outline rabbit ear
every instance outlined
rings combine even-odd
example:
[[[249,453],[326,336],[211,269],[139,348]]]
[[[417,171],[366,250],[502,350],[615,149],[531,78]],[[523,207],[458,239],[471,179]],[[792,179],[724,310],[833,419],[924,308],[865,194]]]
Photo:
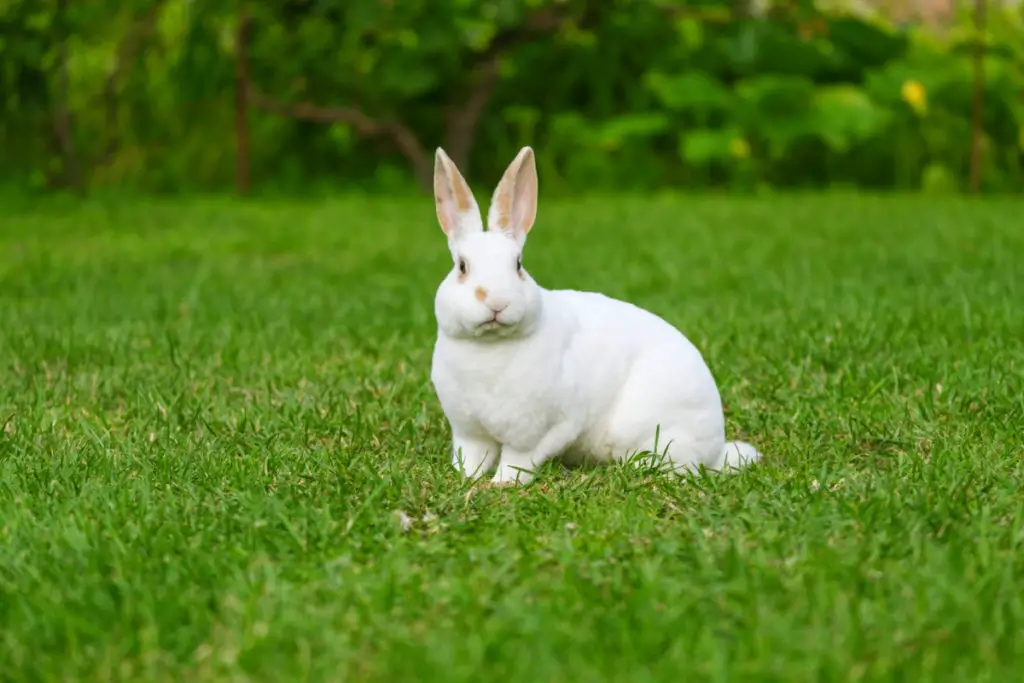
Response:
[[[468,185],[454,163],[441,148],[437,148],[435,156],[434,173],[434,191],[437,216],[442,229],[451,242],[471,232],[482,231],[483,227],[479,209],[475,199]]]
[[[494,193],[488,215],[488,230],[500,230],[511,234],[521,246],[534,223],[537,211],[538,189],[538,180],[534,154],[531,147],[527,146],[522,148],[505,172]]]

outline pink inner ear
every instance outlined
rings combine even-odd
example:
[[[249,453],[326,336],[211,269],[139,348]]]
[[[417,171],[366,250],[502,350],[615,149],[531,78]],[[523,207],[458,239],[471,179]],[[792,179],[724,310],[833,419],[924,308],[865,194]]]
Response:
[[[528,153],[521,155],[509,166],[498,185],[492,198],[492,205],[488,216],[490,228],[506,232],[519,239],[531,229],[535,218],[536,202],[536,177],[532,163],[532,155]]]
[[[492,201],[493,205],[492,209],[494,216],[493,227],[503,231],[507,230],[510,222],[510,211],[512,206],[511,189],[511,183],[507,179],[503,179],[498,188]]]
[[[535,175],[525,163],[520,166],[516,175],[511,208],[511,224],[517,234],[524,234],[530,231],[535,220],[537,191]]]
[[[475,201],[469,188],[457,171],[450,176],[452,195],[457,213],[467,213],[472,211],[475,205]]]
[[[458,217],[455,211],[454,203],[450,197],[438,196],[436,199],[436,207],[438,219],[444,233],[451,239],[458,225]]]
[[[435,166],[434,185],[435,199],[438,217],[444,232],[450,239],[454,239],[458,232],[464,228],[475,211],[475,200],[469,187],[459,172],[447,158],[439,158]]]

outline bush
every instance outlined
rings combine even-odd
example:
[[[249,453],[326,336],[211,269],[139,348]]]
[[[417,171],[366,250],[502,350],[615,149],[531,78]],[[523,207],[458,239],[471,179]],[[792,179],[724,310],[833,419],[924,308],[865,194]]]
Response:
[[[128,4],[8,0],[0,46],[2,176],[37,188],[75,185],[172,191],[225,189],[235,184],[289,190],[346,186],[385,190],[429,184],[434,146],[442,145],[471,176],[494,179],[521,145],[534,144],[547,190],[640,190],[667,187],[788,188],[838,185],[943,191],[965,188],[969,171],[973,76],[971,17],[964,15],[942,37],[921,28],[899,28],[878,18],[819,9],[807,2],[776,4],[757,14],[717,0],[687,7],[667,0],[457,0],[441,10],[428,0],[301,0],[243,5],[240,0],[136,0]],[[1024,23],[1020,12],[999,7],[984,38],[983,190],[1018,190],[1024,177]],[[250,151],[236,161],[236,146]]]

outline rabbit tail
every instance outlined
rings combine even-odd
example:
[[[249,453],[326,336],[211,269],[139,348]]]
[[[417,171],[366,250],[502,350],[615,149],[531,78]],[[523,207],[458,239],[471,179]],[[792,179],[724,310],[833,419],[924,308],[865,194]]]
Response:
[[[748,443],[740,441],[732,441],[725,444],[718,466],[712,469],[721,470],[738,469],[761,460],[762,454],[752,445]]]

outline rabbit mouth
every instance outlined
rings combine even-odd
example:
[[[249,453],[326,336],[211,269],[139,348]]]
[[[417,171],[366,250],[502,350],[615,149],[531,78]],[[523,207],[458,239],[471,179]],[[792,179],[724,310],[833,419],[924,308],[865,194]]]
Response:
[[[480,323],[478,327],[489,329],[494,329],[510,325],[509,321],[503,321],[498,317],[505,311],[505,307],[499,310],[492,310],[490,318]]]
[[[480,334],[484,334],[492,332],[503,333],[515,328],[516,323],[509,321],[503,321],[498,318],[497,314],[490,319],[483,321],[476,326],[476,331]]]

